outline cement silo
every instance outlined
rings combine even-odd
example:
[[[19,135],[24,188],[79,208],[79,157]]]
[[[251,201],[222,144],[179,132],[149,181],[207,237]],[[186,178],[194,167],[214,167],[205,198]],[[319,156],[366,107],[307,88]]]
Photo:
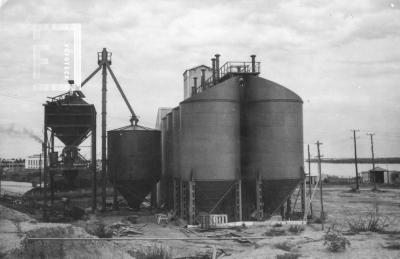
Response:
[[[229,214],[234,214],[234,203],[231,196],[235,190],[235,186],[240,170],[240,105],[239,82],[239,78],[233,78],[223,82],[216,87],[210,88],[181,102],[180,107],[180,118],[181,122],[180,135],[180,177],[185,182],[191,182],[194,186],[194,197],[188,197],[188,199],[194,199],[196,213],[201,212],[215,213],[223,211]]]
[[[114,130],[108,131],[108,169],[110,180],[126,200],[130,207],[135,209],[139,209],[140,205],[144,199],[151,191],[153,187],[161,177],[161,131],[155,130],[136,125],[132,125],[126,127]]]
[[[199,89],[194,78],[191,96],[180,103],[180,107],[166,117],[168,127],[165,127],[165,159],[165,172],[171,172],[169,163],[175,163],[173,176],[168,195],[172,192],[173,208],[177,215],[195,224],[195,216],[202,212],[227,214],[229,221],[255,218],[260,220],[276,211],[288,198],[303,178],[303,144],[302,101],[300,97],[283,86],[259,77],[260,65],[253,54],[251,62],[227,62],[219,68],[219,54],[213,61],[214,74],[209,79],[203,80]],[[168,144],[171,139],[174,144]]]
[[[263,209],[267,215],[277,210],[293,191],[303,178],[303,135],[302,112],[302,101],[300,97],[288,89],[271,81],[255,76],[247,76],[244,80],[244,90],[242,102],[242,120],[241,124],[242,142],[242,163],[243,193],[244,199],[243,203],[244,215],[248,215],[257,205],[256,201],[257,179],[261,181],[259,186],[262,191]]]

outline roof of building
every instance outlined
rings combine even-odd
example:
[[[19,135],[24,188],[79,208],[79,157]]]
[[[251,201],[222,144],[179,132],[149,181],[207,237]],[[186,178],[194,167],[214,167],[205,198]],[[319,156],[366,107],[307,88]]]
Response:
[[[380,167],[376,167],[368,171],[373,172],[383,172],[387,171],[387,170]]]
[[[188,71],[193,70],[198,68],[203,67],[210,69],[212,69],[208,66],[204,65],[200,65],[193,67],[189,69],[187,69],[182,73],[184,74]]]
[[[30,156],[27,157],[30,158],[40,158],[41,156],[41,154],[34,154]]]

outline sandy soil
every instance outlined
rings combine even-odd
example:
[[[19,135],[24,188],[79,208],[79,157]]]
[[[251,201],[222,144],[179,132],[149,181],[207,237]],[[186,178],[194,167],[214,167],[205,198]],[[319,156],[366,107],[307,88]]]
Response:
[[[5,255],[9,258],[29,258],[28,255],[42,256],[40,249],[49,250],[43,258],[53,258],[59,251],[64,258],[133,258],[135,252],[162,247],[170,255],[174,258],[205,255],[211,256],[214,247],[216,247],[218,258],[275,258],[279,255],[288,254],[296,254],[303,258],[400,258],[400,250],[384,248],[389,244],[396,243],[400,248],[400,189],[383,189],[379,192],[373,192],[368,188],[364,188],[358,193],[348,192],[349,188],[341,186],[327,186],[324,191],[324,206],[328,216],[325,229],[334,224],[343,231],[347,230],[347,222],[358,217],[366,217],[369,213],[378,211],[379,215],[384,218],[387,224],[385,233],[365,232],[345,236],[352,244],[344,251],[334,253],[327,250],[323,243],[323,236],[325,232],[321,230],[321,224],[310,224],[301,232],[296,234],[288,232],[288,226],[276,227],[267,226],[259,227],[250,227],[239,229],[198,232],[194,235],[183,232],[173,223],[166,225],[157,225],[153,216],[148,212],[135,213],[128,211],[104,213],[90,216],[90,220],[73,222],[68,224],[38,223],[28,215],[0,206],[0,255]],[[76,236],[92,237],[84,229],[94,222],[101,223],[105,225],[123,220],[133,214],[139,216],[137,224],[147,224],[142,230],[144,234],[134,237],[186,237],[229,236],[233,235],[250,236],[266,236],[261,240],[244,243],[233,241],[169,241],[120,241],[116,242],[104,241],[82,243],[75,243],[68,241],[61,245],[54,246],[50,244],[32,247],[21,242],[25,236],[38,236],[45,235],[78,237]],[[316,199],[313,203],[314,215],[319,215],[319,203]],[[280,235],[271,236],[271,229],[280,230]],[[57,229],[50,232],[48,228]]]

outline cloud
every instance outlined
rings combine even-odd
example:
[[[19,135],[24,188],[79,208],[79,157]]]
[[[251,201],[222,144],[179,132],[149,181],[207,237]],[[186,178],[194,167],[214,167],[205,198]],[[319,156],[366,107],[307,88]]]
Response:
[[[368,126],[368,117],[360,114],[368,110],[368,116],[376,118],[372,124],[377,130],[381,127],[399,131],[400,127],[392,110],[398,106],[397,101],[400,96],[397,84],[400,65],[399,35],[400,17],[400,4],[399,0],[387,1],[298,0],[278,1],[253,0],[197,1],[176,0],[166,1],[93,1],[62,1],[40,0],[33,2],[18,0],[9,0],[0,10],[0,53],[2,57],[0,72],[1,124],[6,125],[12,123],[17,118],[25,122],[36,132],[41,132],[43,116],[41,103],[49,96],[57,95],[62,91],[36,91],[33,86],[33,49],[32,25],[40,23],[80,23],[82,27],[82,77],[89,75],[97,67],[97,52],[106,47],[113,52],[113,69],[136,113],[141,116],[141,123],[147,126],[154,126],[157,107],[176,106],[182,99],[182,73],[186,68],[201,64],[209,65],[211,56],[220,52],[222,61],[233,60],[249,60],[249,54],[257,54],[257,60],[262,62],[262,76],[287,86],[311,102],[305,104],[305,141],[313,141],[324,136],[315,127],[315,121],[320,122],[325,131],[331,130],[340,118],[340,128],[344,131],[354,127]],[[129,113],[109,77],[109,129],[115,128],[128,123]],[[63,81],[63,49],[55,48],[43,53],[51,64],[42,66],[43,79]],[[88,102],[95,104],[100,115],[100,74],[86,85],[84,90]],[[0,155],[12,155],[37,153],[38,145],[32,144],[22,150],[20,146],[11,148],[1,143]],[[65,40],[61,34],[43,34],[42,40],[53,46],[57,46]],[[390,148],[390,152],[400,153],[399,149]],[[383,111],[390,118],[380,116]],[[369,100],[374,102],[373,109]],[[388,99],[387,92],[391,93]]]

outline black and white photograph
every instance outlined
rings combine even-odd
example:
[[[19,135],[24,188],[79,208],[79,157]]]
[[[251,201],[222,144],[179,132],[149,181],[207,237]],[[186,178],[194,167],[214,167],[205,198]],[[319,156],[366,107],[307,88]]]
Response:
[[[11,259],[76,259],[249,259],[400,258],[400,0],[201,0],[0,0],[0,258]]]

